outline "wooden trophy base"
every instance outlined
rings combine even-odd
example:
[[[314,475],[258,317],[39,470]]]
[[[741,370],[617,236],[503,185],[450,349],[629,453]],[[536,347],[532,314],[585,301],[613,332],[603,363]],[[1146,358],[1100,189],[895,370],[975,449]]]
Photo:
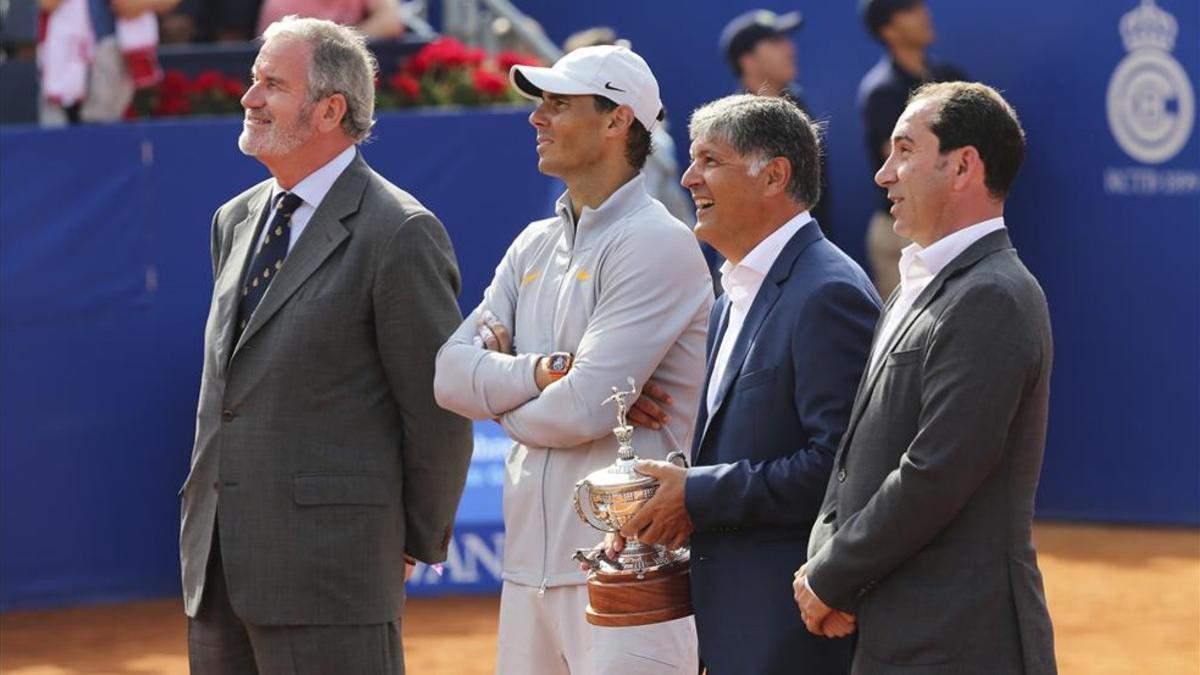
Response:
[[[628,570],[614,571],[599,570],[589,574],[587,582],[589,601],[586,611],[587,621],[593,625],[611,627],[637,626],[673,620],[693,614],[690,592],[690,567],[686,559],[646,571],[639,579],[636,573]]]

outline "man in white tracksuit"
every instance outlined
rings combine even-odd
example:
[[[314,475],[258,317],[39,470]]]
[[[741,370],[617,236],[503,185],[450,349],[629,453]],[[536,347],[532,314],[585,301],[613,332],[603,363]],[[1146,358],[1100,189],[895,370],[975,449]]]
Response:
[[[601,46],[575,50],[550,68],[516,66],[510,76],[521,93],[540,102],[529,120],[535,128],[540,171],[564,180],[568,191],[557,201],[555,217],[531,223],[509,247],[479,305],[441,349],[436,363],[435,392],[441,406],[477,420],[496,418],[515,442],[508,458],[504,498],[505,544],[497,674],[696,673],[698,662],[693,618],[627,628],[593,627],[586,623],[586,580],[572,554],[595,545],[601,536],[578,519],[572,508],[573,485],[590,472],[607,466],[616,459],[615,410],[601,402],[633,377],[639,389],[650,380],[675,394],[662,424],[636,430],[633,445],[641,457],[662,459],[671,451],[688,449],[704,373],[706,324],[713,297],[708,271],[692,232],[647,194],[641,169],[651,149],[650,132],[663,113],[657,83],[645,61],[625,47]]]

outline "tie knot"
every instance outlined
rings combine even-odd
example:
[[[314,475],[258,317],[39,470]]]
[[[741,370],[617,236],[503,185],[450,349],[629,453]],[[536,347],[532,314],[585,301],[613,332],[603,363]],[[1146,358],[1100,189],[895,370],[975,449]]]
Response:
[[[303,202],[303,199],[294,193],[288,192],[284,192],[277,196],[275,206],[276,211],[282,216],[286,218],[290,218]]]

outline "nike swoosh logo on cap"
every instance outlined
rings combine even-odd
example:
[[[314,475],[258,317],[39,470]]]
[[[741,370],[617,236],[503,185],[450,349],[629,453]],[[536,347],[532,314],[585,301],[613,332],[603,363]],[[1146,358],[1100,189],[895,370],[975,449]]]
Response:
[[[627,92],[623,89],[612,86],[612,82],[610,80],[604,84],[605,89],[625,93]]]

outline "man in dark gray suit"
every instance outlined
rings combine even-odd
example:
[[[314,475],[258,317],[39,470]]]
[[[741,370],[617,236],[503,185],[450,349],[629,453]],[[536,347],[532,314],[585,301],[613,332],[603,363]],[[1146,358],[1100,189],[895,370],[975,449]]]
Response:
[[[901,254],[901,284],[886,307],[810,542],[810,561],[795,574],[794,594],[809,631],[830,636],[859,631],[852,672],[921,674],[1052,673],[1056,671],[1051,624],[1031,536],[1034,501],[1043,456],[1052,355],[1051,332],[1045,296],[1012,247],[1004,222],[1004,202],[1024,154],[1024,135],[1012,107],[987,85],[957,82],[925,85],[914,93],[893,132],[891,154],[875,180],[887,189],[898,234],[915,242]]]
[[[402,673],[400,622],[406,562],[445,560],[455,510],[463,488],[472,445],[470,422],[436,406],[432,390],[434,354],[462,319],[455,300],[460,282],[453,250],[442,224],[418,202],[371,170],[356,149],[373,125],[375,62],[357,32],[322,20],[287,18],[269,27],[254,67],[239,147],[265,164],[273,176],[220,207],[214,215],[212,249],[215,285],[206,331],[205,360],[191,470],[182,492],[181,560],[193,673]]]

